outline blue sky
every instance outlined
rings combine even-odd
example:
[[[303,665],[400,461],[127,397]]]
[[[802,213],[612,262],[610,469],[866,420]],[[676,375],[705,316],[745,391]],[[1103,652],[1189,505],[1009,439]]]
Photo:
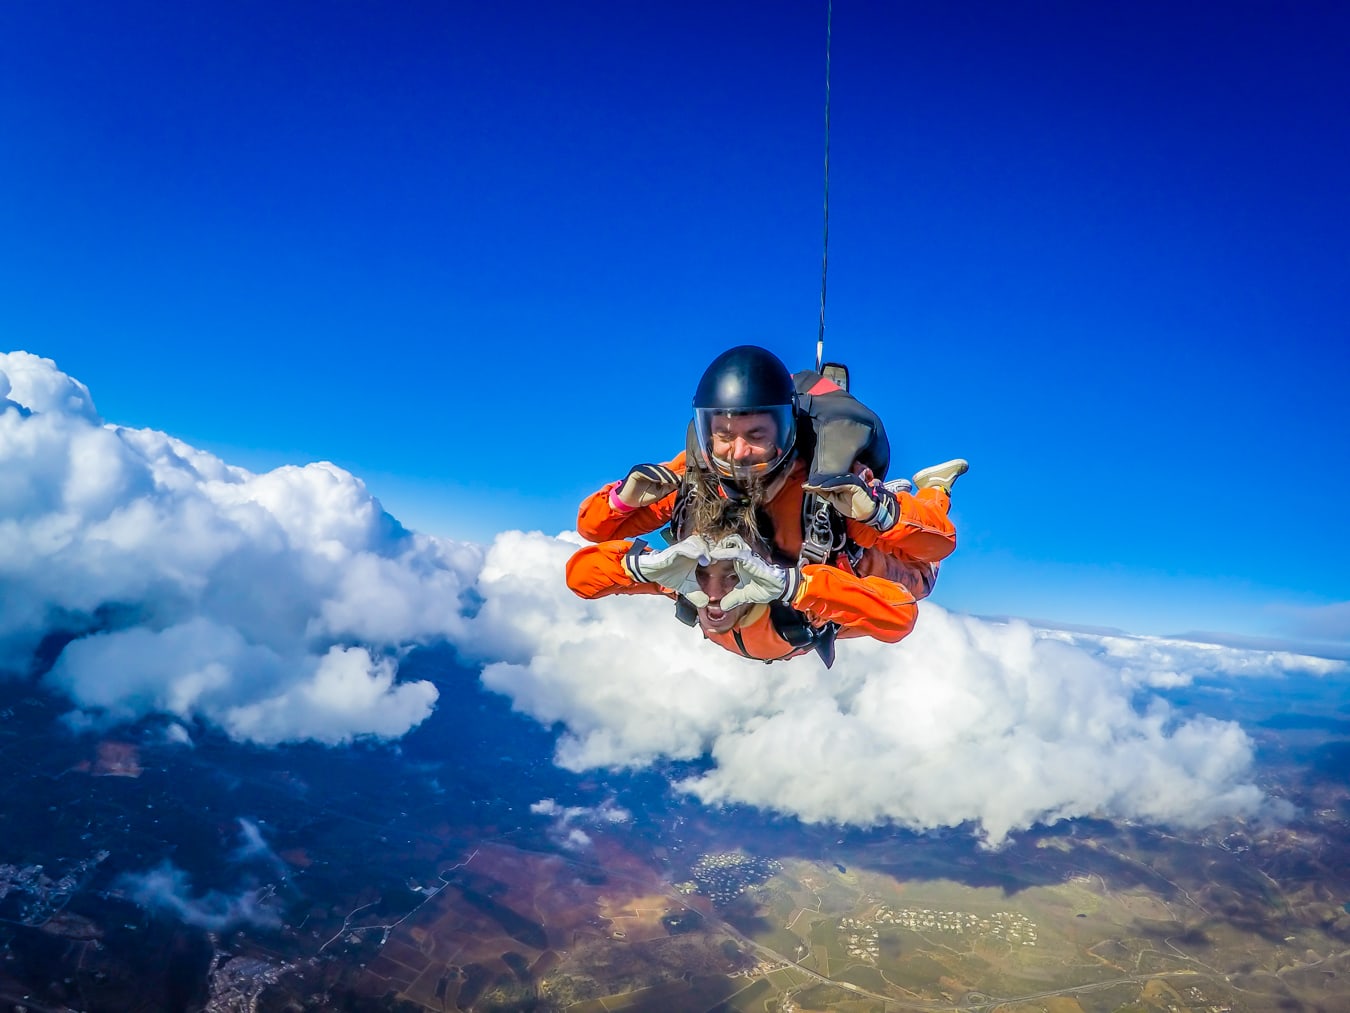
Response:
[[[483,539],[506,527],[565,529],[590,488],[680,447],[691,393],[704,364],[731,343],[764,343],[796,367],[813,360],[819,295],[824,53],[824,3],[542,4],[19,4],[0,6],[0,332],[6,348],[36,351],[88,385],[107,420],[161,429],[255,469],[327,458],[357,473],[401,520],[446,535]],[[1195,629],[1350,644],[1350,538],[1345,533],[1350,226],[1347,186],[1350,7],[1328,4],[839,4],[834,11],[828,355],[851,364],[856,392],[887,419],[899,474],[957,455],[973,461],[955,500],[961,543],[935,597],[946,607],[1168,634]]]

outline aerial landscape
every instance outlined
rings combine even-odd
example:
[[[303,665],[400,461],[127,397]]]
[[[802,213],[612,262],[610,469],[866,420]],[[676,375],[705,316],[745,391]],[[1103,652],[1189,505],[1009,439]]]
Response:
[[[732,0],[353,4],[0,2],[0,923],[0,1013],[1350,1013],[1350,411],[1347,406],[1350,234],[1350,5],[1343,2],[933,3]]]
[[[407,664],[442,688],[444,707],[396,749],[379,745],[331,755],[318,748],[249,749],[207,734],[189,748],[149,721],[109,739],[60,732],[55,702],[32,689],[6,683],[0,989],[14,1008],[62,1010],[650,1010],[1338,1010],[1350,981],[1350,721],[1341,680],[1270,681],[1244,702],[1242,718],[1261,744],[1260,783],[1297,809],[1283,824],[1224,823],[1196,834],[1085,818],[1033,829],[990,851],[968,832],[813,826],[739,807],[706,808],[669,788],[676,771],[596,778],[566,774],[551,764],[552,736],[479,687],[448,651],[425,651]],[[1288,711],[1290,688],[1304,703]]]

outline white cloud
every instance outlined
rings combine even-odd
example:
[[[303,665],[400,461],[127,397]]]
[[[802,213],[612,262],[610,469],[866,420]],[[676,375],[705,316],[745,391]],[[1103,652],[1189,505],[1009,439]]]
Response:
[[[626,823],[631,820],[631,814],[626,810],[615,805],[611,799],[599,806],[591,807],[564,807],[549,797],[529,806],[532,814],[551,817],[550,837],[560,845],[571,850],[583,850],[592,844],[591,836],[575,824],[582,824],[602,827],[608,824]]]
[[[573,540],[508,532],[495,541],[477,587],[486,603],[470,627],[486,648],[483,681],[542,723],[565,725],[556,760],[569,769],[644,766],[659,757],[690,759],[709,753],[716,765],[683,786],[706,802],[746,802],[816,821],[925,828],[973,823],[991,843],[1036,823],[1087,815],[1196,826],[1227,816],[1269,814],[1276,809],[1252,781],[1253,745],[1236,723],[1177,716],[1153,690],[1199,674],[1235,671],[1345,671],[1346,665],[1277,652],[1252,652],[1143,638],[1069,637],[1019,622],[994,622],[956,615],[925,602],[916,632],[897,646],[862,640],[843,641],[833,670],[808,657],[767,667],[732,656],[675,621],[670,603],[650,596],[582,602],[564,589],[561,572]]]
[[[267,842],[259,825],[247,819],[239,818],[238,822],[241,836],[241,841],[228,856],[230,861],[237,864],[255,864],[260,865],[283,880],[289,880],[289,869],[285,862],[275,853]]]
[[[272,929],[280,924],[279,914],[268,902],[272,891],[265,889],[246,889],[233,895],[214,890],[201,894],[194,893],[189,874],[166,861],[144,874],[127,874],[119,878],[115,886],[134,903],[150,910],[170,913],[185,922],[212,931],[221,932],[245,923]]]
[[[73,726],[86,727],[164,713],[183,731],[202,720],[248,741],[345,743],[358,736],[398,737],[430,714],[437,692],[428,682],[398,682],[396,658],[413,644],[445,638],[467,659],[483,664],[482,682],[539,722],[563,726],[555,760],[568,769],[640,767],[662,759],[713,758],[711,769],[682,786],[707,802],[742,801],[815,821],[924,828],[972,823],[991,843],[1034,823],[1087,814],[1189,825],[1267,810],[1269,802],[1252,782],[1253,745],[1236,724],[1173,714],[1157,690],[1201,676],[1345,671],[1345,663],[1152,638],[1071,634],[955,615],[925,602],[916,632],[899,645],[844,641],[832,671],[810,656],[770,667],[732,656],[674,620],[670,603],[654,596],[579,600],[564,587],[563,566],[578,537],[504,532],[487,548],[408,533],[347,471],[322,463],[254,475],[161,433],[102,424],[86,389],[46,360],[15,352],[0,361],[0,612],[0,670],[26,671],[45,636],[73,636],[45,677],[74,701]],[[545,805],[559,839],[579,848],[606,814]],[[181,897],[179,883],[163,874],[160,893]]]
[[[1346,672],[1347,664],[1343,661],[1311,656],[1284,649],[1249,648],[1140,635],[1096,634],[1078,631],[1040,630],[1038,636],[1078,646],[1120,668],[1126,678],[1141,685],[1163,688],[1188,684],[1199,677],[1276,676],[1291,672],[1328,676]]]
[[[38,646],[49,635],[78,637],[62,651],[47,678],[87,713],[71,716],[77,726],[129,720],[157,711],[212,722],[239,738],[270,744],[301,739],[340,744],[358,736],[397,737],[428,716],[438,694],[429,682],[398,684],[394,656],[414,644],[462,633],[463,596],[482,565],[480,548],[406,532],[354,476],[326,462],[254,475],[159,432],[103,424],[84,385],[60,372],[51,361],[18,351],[0,359],[0,579],[0,672],[22,673],[30,669]]]

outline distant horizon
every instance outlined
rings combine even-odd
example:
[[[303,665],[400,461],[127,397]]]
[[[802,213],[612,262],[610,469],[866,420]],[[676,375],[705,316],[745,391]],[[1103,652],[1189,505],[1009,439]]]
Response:
[[[1350,661],[1350,646],[1327,641],[1286,639],[1248,636],[1220,631],[1193,630],[1180,632],[1152,633],[1127,630],[1123,628],[1066,622],[1041,617],[1009,615],[973,614],[975,618],[993,622],[1021,621],[1038,629],[1082,633],[1097,636],[1113,636],[1204,644],[1257,651],[1267,651],[1292,654],[1335,661]]]

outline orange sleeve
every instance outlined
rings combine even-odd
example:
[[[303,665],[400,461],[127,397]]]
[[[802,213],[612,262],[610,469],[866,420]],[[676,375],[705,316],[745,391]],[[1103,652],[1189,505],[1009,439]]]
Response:
[[[623,558],[632,546],[630,541],[607,541],[596,545],[583,547],[571,556],[566,565],[566,583],[572,591],[584,599],[594,599],[616,594],[667,594],[665,589],[655,583],[636,583],[623,564]]]
[[[937,488],[926,488],[913,494],[902,492],[895,494],[901,511],[899,519],[888,531],[880,532],[864,523],[852,519],[847,522],[847,533],[857,544],[866,548],[874,547],[888,554],[900,553],[924,562],[939,562],[951,554],[956,546],[956,532],[948,514],[950,499],[947,493]]]
[[[621,481],[609,483],[583,501],[578,511],[577,530],[584,538],[595,542],[631,538],[656,530],[669,522],[673,513],[676,493],[672,493],[655,503],[625,513],[614,509],[609,502],[610,492],[620,486]],[[683,450],[671,460],[663,463],[678,474],[683,475],[685,471],[685,454]]]
[[[917,606],[911,594],[899,585],[878,577],[860,578],[830,565],[807,565],[802,568],[804,581],[792,604],[816,623],[833,622],[840,624],[840,636],[869,636],[886,643],[893,643],[902,639],[912,631],[917,617]]]

